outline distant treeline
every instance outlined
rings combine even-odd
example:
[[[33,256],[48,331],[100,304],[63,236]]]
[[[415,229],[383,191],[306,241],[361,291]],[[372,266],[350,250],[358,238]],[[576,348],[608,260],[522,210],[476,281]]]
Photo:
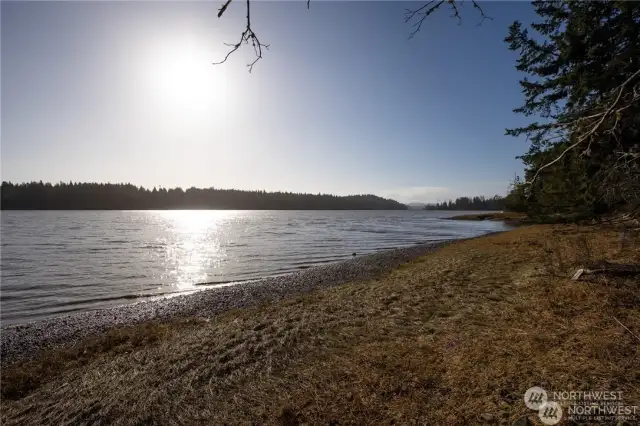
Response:
[[[503,210],[505,207],[505,199],[497,195],[491,198],[485,198],[484,196],[466,197],[462,197],[458,198],[454,201],[451,200],[444,202],[432,204],[428,204],[425,206],[425,210]]]
[[[341,210],[408,209],[405,205],[394,200],[382,198],[371,194],[361,195],[339,196],[324,194],[311,194],[284,192],[246,191],[241,190],[209,188],[205,189],[191,188],[184,190],[180,188],[168,189],[163,188],[150,190],[130,184],[90,183],[60,183],[54,184],[40,182],[15,184],[8,182],[2,182],[1,193],[1,209],[68,210],[136,210],[159,209],[208,209],[289,210]]]

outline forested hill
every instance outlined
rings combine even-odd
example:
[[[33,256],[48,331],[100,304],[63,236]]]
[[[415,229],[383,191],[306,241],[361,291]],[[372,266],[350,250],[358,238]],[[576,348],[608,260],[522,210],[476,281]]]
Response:
[[[130,184],[78,183],[64,183],[54,184],[38,182],[15,184],[3,181],[1,189],[1,209],[68,210],[135,210],[158,209],[205,209],[308,210],[367,210],[382,209],[405,210],[407,206],[396,201],[368,194],[363,195],[338,196],[326,194],[310,194],[283,192],[250,191],[210,188],[206,189],[190,188],[185,191],[180,188],[170,189],[147,189]]]
[[[456,198],[455,201],[450,200],[445,202],[432,204],[428,204],[425,206],[425,210],[490,210],[503,210],[505,207],[505,199],[496,194],[493,198],[485,198],[484,196],[466,197],[462,197]]]

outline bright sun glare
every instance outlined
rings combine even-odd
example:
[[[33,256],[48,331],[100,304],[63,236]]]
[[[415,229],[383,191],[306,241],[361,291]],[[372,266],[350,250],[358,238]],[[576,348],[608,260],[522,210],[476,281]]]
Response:
[[[207,281],[210,273],[218,271],[222,261],[226,258],[226,250],[221,245],[221,238],[225,238],[225,223],[237,217],[242,213],[230,211],[186,210],[176,211],[161,211],[150,213],[157,216],[159,220],[165,223],[170,234],[169,242],[166,246],[166,257],[165,264],[169,275],[179,291],[190,291],[198,289],[196,285]]]
[[[149,51],[150,55],[147,61],[147,79],[154,98],[159,102],[173,106],[187,113],[210,111],[226,98],[226,73],[212,64],[214,57],[213,53],[206,48],[205,44],[191,37],[179,37],[169,41],[158,41]]]

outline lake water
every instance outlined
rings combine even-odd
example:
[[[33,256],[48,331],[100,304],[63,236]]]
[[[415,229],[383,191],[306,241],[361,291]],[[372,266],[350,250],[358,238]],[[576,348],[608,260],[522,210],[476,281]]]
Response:
[[[1,213],[0,309],[2,325],[26,322],[73,312],[108,307],[148,298],[180,294],[218,285],[293,272],[318,264],[350,259],[354,251],[358,255],[419,243],[470,237],[504,229],[503,223],[487,221],[478,222],[442,220],[460,212],[418,211],[191,211],[5,211]]]

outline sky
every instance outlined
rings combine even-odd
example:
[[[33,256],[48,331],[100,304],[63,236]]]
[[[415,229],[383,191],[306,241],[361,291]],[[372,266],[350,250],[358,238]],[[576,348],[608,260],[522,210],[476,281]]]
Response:
[[[518,80],[523,77],[514,67],[517,56],[503,41],[509,24],[517,18],[527,24],[534,20],[532,6],[524,2],[481,2],[485,13],[494,19],[479,26],[480,17],[468,1],[462,6],[460,26],[447,8],[430,15],[417,35],[410,40],[411,25],[404,22],[404,11],[423,3],[312,0],[309,11],[305,1],[253,1],[251,11],[252,27],[262,43],[271,46],[249,74],[246,64],[254,59],[251,46],[243,46],[222,65],[212,64],[223,59],[229,48],[224,43],[236,43],[245,27],[246,3],[234,0],[220,20],[216,16],[222,2],[1,2],[1,176],[3,181],[60,181],[127,182],[148,187],[209,187],[341,194],[371,193],[407,202],[434,202],[465,195],[504,195],[515,174],[522,174],[522,164],[515,157],[528,149],[525,140],[504,136],[505,128],[527,124],[527,119],[511,112],[523,102]]]

